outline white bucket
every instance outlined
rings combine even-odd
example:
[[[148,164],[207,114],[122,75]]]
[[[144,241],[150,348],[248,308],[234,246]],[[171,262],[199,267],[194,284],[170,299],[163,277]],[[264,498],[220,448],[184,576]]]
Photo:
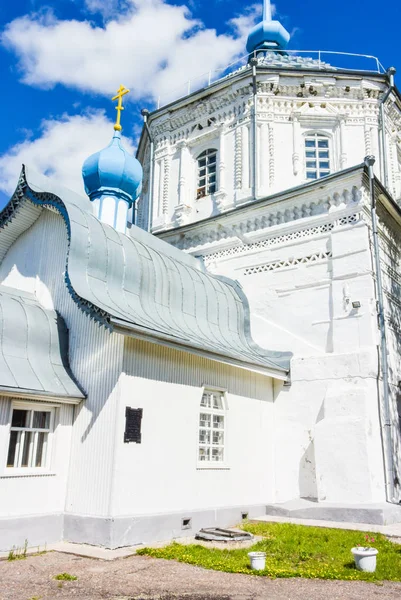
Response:
[[[378,550],[373,548],[354,547],[351,551],[353,555],[355,560],[356,568],[361,571],[368,572],[375,572],[376,568],[376,562],[377,558]]]
[[[266,553],[264,552],[249,552],[248,555],[250,559],[251,567],[251,569],[256,570],[263,570],[265,569],[266,561]]]

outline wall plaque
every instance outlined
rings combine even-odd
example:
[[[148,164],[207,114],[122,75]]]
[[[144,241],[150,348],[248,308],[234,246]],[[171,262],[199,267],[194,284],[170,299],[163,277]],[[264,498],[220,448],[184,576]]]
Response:
[[[141,443],[141,426],[143,413],[143,409],[135,409],[126,407],[126,421],[124,437],[124,443]]]

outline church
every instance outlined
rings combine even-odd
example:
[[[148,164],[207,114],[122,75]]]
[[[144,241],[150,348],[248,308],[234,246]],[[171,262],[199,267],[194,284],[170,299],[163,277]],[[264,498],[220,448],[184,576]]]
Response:
[[[246,61],[219,79],[152,112],[143,111],[144,124],[136,159],[122,146],[120,117],[126,90],[122,85],[116,96],[118,117],[110,145],[84,161],[83,170],[86,198],[23,165],[13,196],[0,214],[0,552],[23,545],[40,546],[63,540],[115,548],[194,535],[202,527],[227,526],[268,514],[375,523],[401,522],[401,97],[394,83],[395,69],[384,70],[377,60],[367,69],[339,66],[340,57],[312,56],[286,49],[291,35],[272,16],[269,0],[264,1],[263,20],[249,32]]]

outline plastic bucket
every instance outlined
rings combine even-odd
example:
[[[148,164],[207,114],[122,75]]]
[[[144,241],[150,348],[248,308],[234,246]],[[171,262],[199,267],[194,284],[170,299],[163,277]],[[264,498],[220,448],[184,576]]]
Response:
[[[356,547],[351,550],[355,560],[356,568],[361,571],[368,572],[375,572],[378,550],[374,548],[360,548]]]
[[[263,570],[265,569],[266,561],[266,553],[264,552],[249,552],[248,555],[250,559],[250,563],[252,571],[253,570]]]

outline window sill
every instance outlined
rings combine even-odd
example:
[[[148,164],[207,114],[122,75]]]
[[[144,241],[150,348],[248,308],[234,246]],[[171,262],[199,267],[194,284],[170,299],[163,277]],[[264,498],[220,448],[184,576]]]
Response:
[[[231,467],[225,464],[220,465],[216,464],[206,464],[198,463],[196,469],[199,470],[212,470],[227,471],[231,470]]]
[[[55,477],[56,473],[52,472],[27,470],[26,471],[18,470],[13,470],[13,472],[5,472],[0,475],[0,479],[24,478],[29,477]]]

